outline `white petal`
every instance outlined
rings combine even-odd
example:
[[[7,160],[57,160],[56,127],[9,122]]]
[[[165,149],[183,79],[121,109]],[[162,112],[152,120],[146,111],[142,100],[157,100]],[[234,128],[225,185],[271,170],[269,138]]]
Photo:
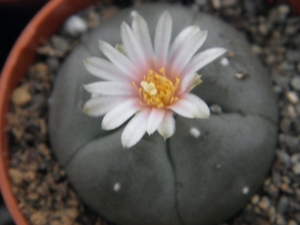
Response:
[[[99,95],[104,95],[123,96],[131,96],[137,94],[137,92],[134,87],[133,85],[128,82],[122,82],[124,83],[119,82],[105,81],[101,81],[99,82],[95,82],[90,84],[84,85],[84,87],[87,91],[91,93],[95,93]]]
[[[129,148],[136,144],[142,138],[146,131],[147,118],[148,118],[150,111],[148,108],[137,113],[128,123],[122,133],[121,140],[122,144],[124,148]]]
[[[158,68],[165,67],[167,58],[167,55],[169,47],[171,37],[172,29],[172,20],[170,15],[168,12],[164,12],[160,18],[156,27],[155,34],[154,42],[154,46],[156,58],[156,63]]]
[[[203,31],[199,32],[184,43],[175,55],[174,59],[171,63],[171,68],[172,74],[180,74],[181,72],[190,60],[192,57],[203,44],[206,39],[207,35],[207,31]]]
[[[208,118],[210,114],[210,112],[209,108],[205,102],[200,98],[197,95],[190,93],[186,95],[185,98],[186,99],[191,102],[197,107],[199,112],[199,117],[197,118]]]
[[[147,122],[146,130],[149,135],[153,134],[157,129],[160,125],[164,117],[165,110],[156,108],[152,108],[152,109]]]
[[[101,96],[99,97],[95,97],[93,98],[88,100],[85,104],[83,110],[87,115],[96,117],[101,116],[108,112],[110,110],[115,107],[123,101],[124,101],[124,98],[110,97],[105,96]]]
[[[105,80],[117,81],[126,79],[126,75],[122,73],[119,69],[110,62],[101,58],[95,57],[91,57],[84,60],[84,64],[87,70],[93,75]]]
[[[102,129],[107,130],[115,129],[116,128],[120,126],[136,113],[137,111],[141,109],[141,107],[139,103],[139,99],[128,99],[119,104],[114,108],[109,111],[104,117],[102,123]]]
[[[196,73],[192,73],[183,77],[182,81],[181,82],[180,90],[179,94],[183,94],[182,93],[191,91],[193,88],[201,83],[202,83],[201,76]]]
[[[104,55],[120,70],[125,74],[131,78],[136,79],[138,74],[136,69],[133,63],[123,54],[106,42],[102,41],[99,41],[99,46]]]
[[[125,51],[128,56],[131,60],[133,62],[140,67],[141,67],[145,68],[147,65],[147,61],[145,55],[142,50],[140,44],[137,40],[129,26],[124,22],[123,22],[121,26],[121,35],[123,46],[124,44]]]
[[[159,128],[158,127],[158,132],[162,135],[165,140],[173,135],[175,131],[175,120],[171,111],[166,111],[162,122]]]
[[[180,98],[177,102],[172,105],[171,104],[168,108],[172,110],[176,113],[184,117],[189,118],[199,118],[199,111],[196,105],[192,102],[184,98]]]
[[[177,35],[170,48],[169,55],[169,61],[173,61],[174,60],[174,56],[177,54],[179,49],[181,49],[184,44],[190,40],[190,38],[195,36],[200,30],[198,26],[196,26],[192,25],[194,26],[189,26],[185,28]]]
[[[139,42],[142,47],[142,51],[143,51],[145,55],[148,60],[152,58],[154,53],[152,44],[148,28],[148,26],[145,20],[141,16],[137,14],[138,15],[135,15],[133,20],[132,25],[133,32],[136,38]]]
[[[214,60],[226,52],[227,50],[223,48],[212,48],[210,49],[209,49],[199,53],[193,57],[184,70],[182,74],[187,74],[191,73],[196,72]]]

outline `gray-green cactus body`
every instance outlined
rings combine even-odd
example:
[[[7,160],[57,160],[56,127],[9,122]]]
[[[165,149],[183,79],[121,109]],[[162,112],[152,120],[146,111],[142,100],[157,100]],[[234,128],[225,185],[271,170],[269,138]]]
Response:
[[[277,108],[269,76],[256,57],[252,53],[248,44],[243,35],[225,23],[209,15],[194,12],[179,6],[160,4],[153,4],[123,11],[82,38],[82,43],[71,53],[62,66],[55,83],[50,111],[50,136],[53,149],[62,166],[66,169],[70,181],[81,198],[88,206],[108,220],[121,225],[139,225],[143,224],[164,225],[200,225],[217,224],[233,216],[259,187],[268,172],[272,159],[276,142],[277,120]],[[133,9],[138,11],[148,22],[150,33],[153,37],[156,24],[159,16],[168,9],[173,19],[173,37],[186,26],[195,24],[204,30],[208,30],[208,38],[201,50],[213,47],[223,47],[234,53],[227,66],[221,64],[219,59],[200,71],[204,82],[192,91],[210,104],[217,104],[222,107],[223,113],[210,116],[209,120],[194,120],[176,117],[176,133],[165,142],[161,136],[156,133],[149,138],[147,134],[135,147],[126,150],[122,148],[120,138],[123,127],[109,132],[101,130],[101,118],[89,117],[82,112],[83,105],[91,96],[83,89],[83,85],[98,80],[87,72],[82,61],[91,56],[104,57],[98,47],[98,39],[107,41],[113,45],[121,43],[120,26],[123,21],[131,22],[130,13]],[[244,72],[250,75],[244,79],[235,79],[235,73]],[[246,115],[240,115],[242,110]]]

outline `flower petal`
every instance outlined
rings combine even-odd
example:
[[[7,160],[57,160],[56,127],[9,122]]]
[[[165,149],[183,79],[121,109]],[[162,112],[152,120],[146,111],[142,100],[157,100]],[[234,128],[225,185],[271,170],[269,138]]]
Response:
[[[149,135],[153,134],[157,129],[160,125],[164,117],[165,110],[156,108],[152,108],[152,109],[147,122],[146,130]]]
[[[88,100],[85,104],[83,110],[87,115],[95,117],[101,116],[108,112],[110,110],[115,107],[123,101],[124,101],[124,98],[102,96],[101,96],[99,97],[95,97],[91,99]]]
[[[132,29],[134,34],[136,38],[139,42],[145,55],[148,60],[151,60],[153,56],[154,52],[150,36],[147,23],[146,22],[139,14],[135,15],[132,24]]]
[[[146,110],[142,110],[135,115],[128,123],[124,129],[121,136],[121,141],[124,148],[129,148],[136,144],[143,136],[145,134],[146,130],[147,119],[150,113],[150,109],[144,109]]]
[[[111,130],[116,128],[120,126],[136,113],[138,111],[142,108],[141,107],[139,103],[139,99],[135,98],[133,98],[124,101],[116,106],[116,107],[110,110],[104,117],[102,121],[102,129],[107,130]]]
[[[183,94],[182,93],[191,91],[194,87],[202,83],[201,76],[196,73],[192,73],[183,77],[182,82],[181,80],[181,85],[179,95]]]
[[[159,134],[162,135],[165,140],[173,135],[175,131],[175,120],[171,111],[166,111],[162,122],[158,129]]]
[[[191,37],[194,37],[200,30],[198,26],[193,25],[185,28],[177,35],[170,48],[169,55],[169,62],[174,61],[174,58],[178,52],[182,47],[185,43],[189,41]]]
[[[181,72],[193,56],[203,44],[206,39],[207,35],[207,31],[201,31],[192,37],[187,41],[179,48],[177,53],[176,53],[174,58],[172,62],[170,62],[171,72],[173,74],[180,74]]]
[[[107,81],[99,81],[101,82],[96,82],[85,85],[84,86],[84,87],[87,91],[91,93],[95,93],[99,95],[103,95],[122,96],[131,96],[137,94],[137,92],[134,87],[133,85],[128,82],[122,82],[124,83],[119,82]]]
[[[199,70],[217,58],[226,52],[227,50],[223,48],[212,48],[210,49],[209,49],[199,53],[193,57],[184,70],[182,74],[183,75],[197,72]]]
[[[138,68],[142,67],[143,68],[147,67],[147,60],[145,56],[145,55],[141,49],[140,43],[136,38],[133,32],[129,26],[124,22],[123,22],[121,26],[121,37],[123,45],[124,45],[125,51],[128,56],[131,60],[133,62],[138,65],[139,65]]]
[[[101,58],[95,57],[91,57],[84,60],[84,64],[87,70],[93,75],[105,80],[117,81],[126,79],[126,75],[125,75],[115,66],[110,62]]]
[[[172,29],[172,19],[169,13],[168,12],[164,12],[161,17],[160,17],[156,27],[155,34],[154,42],[154,46],[156,58],[156,65],[158,69],[159,69],[166,66],[167,55],[169,47],[171,37]]]
[[[171,104],[168,108],[172,110],[176,113],[184,117],[189,118],[199,118],[200,114],[198,109],[196,105],[192,102],[187,99],[183,98],[180,98],[177,102],[172,105]]]
[[[199,112],[199,116],[196,118],[208,118],[210,114],[210,111],[208,106],[207,105],[201,98],[194,94],[190,93],[185,96],[185,99],[193,103],[197,108]]]
[[[129,77],[133,79],[136,79],[138,74],[134,65],[127,57],[116,49],[106,42],[102,41],[99,41],[99,45],[100,49],[107,58],[119,69],[123,72]]]

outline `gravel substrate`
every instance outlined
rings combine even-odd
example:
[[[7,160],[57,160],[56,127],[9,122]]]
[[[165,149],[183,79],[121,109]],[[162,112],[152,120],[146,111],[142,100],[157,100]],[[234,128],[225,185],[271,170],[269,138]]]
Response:
[[[90,7],[69,20],[65,26],[44,45],[37,49],[37,61],[28,71],[27,75],[13,93],[11,107],[8,117],[8,124],[7,131],[9,135],[11,154],[9,175],[11,179],[14,193],[18,199],[20,208],[31,224],[36,225],[76,224],[101,225],[109,224],[87,209],[80,201],[68,183],[64,171],[59,166],[50,149],[47,128],[47,114],[48,100],[57,69],[64,58],[73,47],[78,43],[78,39],[83,32],[101,25],[104,20],[118,12],[119,8],[108,3]],[[278,109],[280,113],[278,128],[278,142],[274,164],[260,191],[251,200],[239,214],[223,225],[251,225],[295,225],[300,224],[300,109],[299,97],[300,86],[300,17],[293,16],[290,8],[283,4],[267,8],[263,1],[259,0],[195,0],[182,2],[195,10],[201,10],[220,17],[246,34],[254,53],[257,54],[269,71],[274,83],[274,90],[278,96]],[[216,105],[212,105],[211,110],[216,113],[222,113],[222,109]],[[242,74],[237,71],[236,78],[243,79],[248,74]],[[131,5],[120,1],[120,7]],[[223,64],[229,63],[223,59],[219,62]],[[142,4],[142,1],[137,1],[131,4]],[[228,55],[228,59],[239,56]]]

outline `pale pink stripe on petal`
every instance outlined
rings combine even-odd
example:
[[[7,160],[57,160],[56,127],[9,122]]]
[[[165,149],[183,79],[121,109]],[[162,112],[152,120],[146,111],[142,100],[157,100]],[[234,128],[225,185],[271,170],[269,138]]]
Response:
[[[166,66],[167,55],[168,53],[171,36],[172,30],[172,20],[170,15],[168,12],[164,12],[166,13],[163,13],[161,17],[160,17],[156,27],[155,34],[154,42],[154,46],[156,58],[156,62],[157,69],[159,69]]]
[[[133,32],[129,26],[124,22],[123,22],[121,26],[121,37],[123,45],[125,49],[125,51],[128,56],[135,65],[138,65],[137,69],[143,68],[143,69],[148,66],[146,56],[142,50],[141,47],[139,40],[138,42]],[[142,71],[138,70],[141,72],[144,72]]]
[[[147,118],[148,118],[150,113],[150,109],[149,108],[145,108],[136,114],[128,123],[124,129],[121,136],[121,141],[124,148],[129,148],[136,144],[144,135],[146,131]]]
[[[136,80],[137,79],[139,78],[139,74],[134,65],[127,57],[109,44],[108,43],[103,41],[99,41],[99,45],[100,49],[107,58],[119,69],[125,74],[129,77]]]
[[[184,70],[182,74],[189,74],[194,72],[194,73],[196,72],[214,60],[226,52],[227,50],[223,48],[213,48],[209,49],[199,53],[193,57]]]
[[[180,98],[177,102],[173,104],[168,107],[170,109],[176,113],[184,117],[189,118],[199,118],[199,111],[197,107],[194,103],[184,98]]]
[[[149,135],[153,134],[157,129],[160,125],[164,117],[165,110],[164,109],[152,108],[152,109],[147,122],[146,130]]]
[[[169,111],[166,111],[162,122],[158,129],[159,134],[162,135],[165,140],[173,135],[175,131],[175,120],[173,116],[173,112]]]
[[[120,126],[136,113],[136,112],[140,110],[141,108],[140,103],[139,105],[140,100],[136,98],[132,99],[128,99],[119,104],[108,112],[104,117],[102,123],[102,128],[105,130],[111,130],[116,128]]]
[[[87,115],[95,117],[101,116],[103,115],[113,108],[119,104],[123,101],[124,101],[124,98],[115,97],[99,96],[100,97],[95,97],[91,99],[88,100],[85,104],[83,110]]]
[[[96,82],[85,85],[84,86],[84,87],[87,91],[91,93],[95,93],[99,95],[103,95],[120,96],[130,96],[137,95],[137,91],[136,90],[132,84],[128,82],[122,82],[124,83],[119,82],[107,81],[99,81],[101,82]]]
[[[171,62],[171,68],[172,74],[180,74],[184,68],[193,56],[203,44],[206,39],[207,35],[207,31],[202,31],[198,33],[188,41],[185,42],[178,51],[174,58],[175,59]]]
[[[139,42],[142,47],[142,51],[143,51],[148,61],[152,61],[152,60],[154,53],[154,52],[150,36],[147,23],[146,22],[141,16],[137,14],[134,18],[132,24],[132,29],[134,34],[136,38]]]
[[[87,70],[93,75],[97,77],[105,80],[116,81],[124,80],[128,80],[128,76],[127,76],[114,65],[110,62],[101,58],[95,57],[91,57],[84,60],[84,64]]]
[[[201,98],[194,94],[190,93],[188,93],[185,97],[185,99],[191,102],[197,107],[199,112],[199,117],[197,118],[208,118],[210,114],[210,111],[208,106],[207,105]]]

